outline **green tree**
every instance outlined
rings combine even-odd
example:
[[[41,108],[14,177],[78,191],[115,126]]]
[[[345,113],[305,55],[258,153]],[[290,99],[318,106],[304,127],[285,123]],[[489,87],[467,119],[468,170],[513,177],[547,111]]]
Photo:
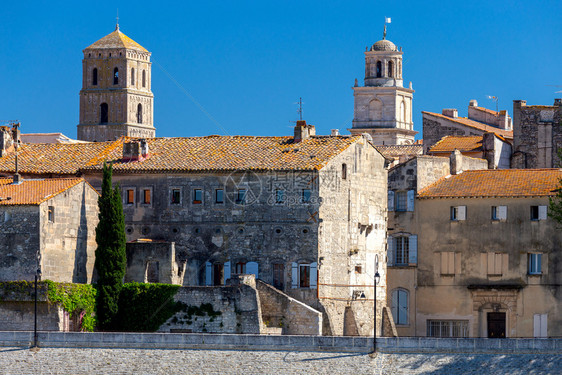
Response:
[[[112,328],[112,320],[117,313],[119,295],[122,287],[126,269],[126,243],[124,219],[121,197],[118,185],[112,190],[112,166],[104,163],[103,172],[102,193],[98,200],[99,212],[99,222],[96,228],[96,240],[97,244],[95,266],[98,274],[96,304],[96,312],[99,328],[107,330]]]

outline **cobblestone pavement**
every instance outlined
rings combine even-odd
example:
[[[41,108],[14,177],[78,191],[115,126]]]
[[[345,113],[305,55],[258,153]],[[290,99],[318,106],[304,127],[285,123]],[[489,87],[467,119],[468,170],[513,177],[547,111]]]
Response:
[[[126,374],[271,374],[279,375],[286,374],[445,374],[508,374],[512,375],[525,374],[562,374],[562,355],[538,354],[507,354],[503,355],[463,354],[379,354],[374,358],[367,354],[279,351],[190,350],[107,349],[43,348],[36,351],[19,348],[0,348],[0,374],[109,374],[113,375]]]

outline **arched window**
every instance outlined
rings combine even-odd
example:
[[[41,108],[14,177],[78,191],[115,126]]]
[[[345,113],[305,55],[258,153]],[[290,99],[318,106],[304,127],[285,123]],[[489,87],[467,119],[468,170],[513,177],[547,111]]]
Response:
[[[369,120],[382,120],[382,102],[377,99],[373,99],[369,104]]]
[[[100,123],[103,124],[108,123],[108,104],[106,103],[102,103],[100,106]]]
[[[135,83],[135,79],[134,72],[135,74],[134,68],[131,68],[131,85],[134,85]]]
[[[377,61],[376,68],[376,75],[377,79],[378,77],[382,77],[382,63],[381,61]]]
[[[119,83],[119,74],[117,66],[116,68],[114,68],[113,84],[116,85]]]
[[[400,121],[404,123],[405,121],[406,123],[406,113],[405,104],[403,100],[400,105]]]
[[[98,83],[98,72],[97,68],[94,68],[92,74],[92,85],[97,85]]]
[[[137,123],[142,124],[142,106],[139,102],[137,109]]]
[[[393,73],[394,63],[391,61],[389,61],[388,66],[388,77],[393,77]]]
[[[143,70],[142,75],[142,87],[146,87],[146,72],[147,71]]]
[[[395,325],[408,325],[408,294],[407,290],[403,289],[396,289],[392,291],[392,304],[391,309]]]

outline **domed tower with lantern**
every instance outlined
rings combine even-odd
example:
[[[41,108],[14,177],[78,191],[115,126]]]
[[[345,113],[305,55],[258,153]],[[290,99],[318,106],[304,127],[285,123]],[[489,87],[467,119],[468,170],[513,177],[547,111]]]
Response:
[[[403,87],[402,64],[402,49],[397,48],[395,44],[386,39],[386,24],[382,38],[365,51],[365,73],[364,86],[359,86],[357,79],[353,88],[354,94],[354,117],[350,131],[353,134],[367,133],[372,137],[374,145],[405,145],[414,143],[417,132],[413,130],[412,109],[414,91],[411,82],[408,88]]]

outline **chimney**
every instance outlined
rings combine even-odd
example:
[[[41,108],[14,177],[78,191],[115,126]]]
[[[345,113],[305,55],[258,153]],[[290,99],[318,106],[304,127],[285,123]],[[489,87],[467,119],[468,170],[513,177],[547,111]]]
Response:
[[[455,149],[451,154],[450,159],[450,173],[453,175],[459,174],[463,170],[462,167],[462,161],[463,157],[461,152],[459,150]]]
[[[148,155],[148,144],[146,139],[138,139],[134,140],[123,142],[123,161],[137,161],[145,159]]]
[[[339,129],[331,129],[331,136],[337,136],[341,135],[339,133]]]
[[[305,120],[298,120],[294,129],[294,143],[298,143],[302,141],[303,140],[310,138],[310,136],[312,136],[316,135],[315,133],[315,129],[314,125],[307,125]]]
[[[478,104],[477,100],[473,99],[469,101],[469,107],[477,107],[478,105]]]
[[[557,97],[554,101],[554,106],[562,106],[562,99],[558,98]]]
[[[442,115],[453,118],[457,118],[458,116],[458,110],[453,108],[449,108],[447,109],[443,109],[442,111]]]

